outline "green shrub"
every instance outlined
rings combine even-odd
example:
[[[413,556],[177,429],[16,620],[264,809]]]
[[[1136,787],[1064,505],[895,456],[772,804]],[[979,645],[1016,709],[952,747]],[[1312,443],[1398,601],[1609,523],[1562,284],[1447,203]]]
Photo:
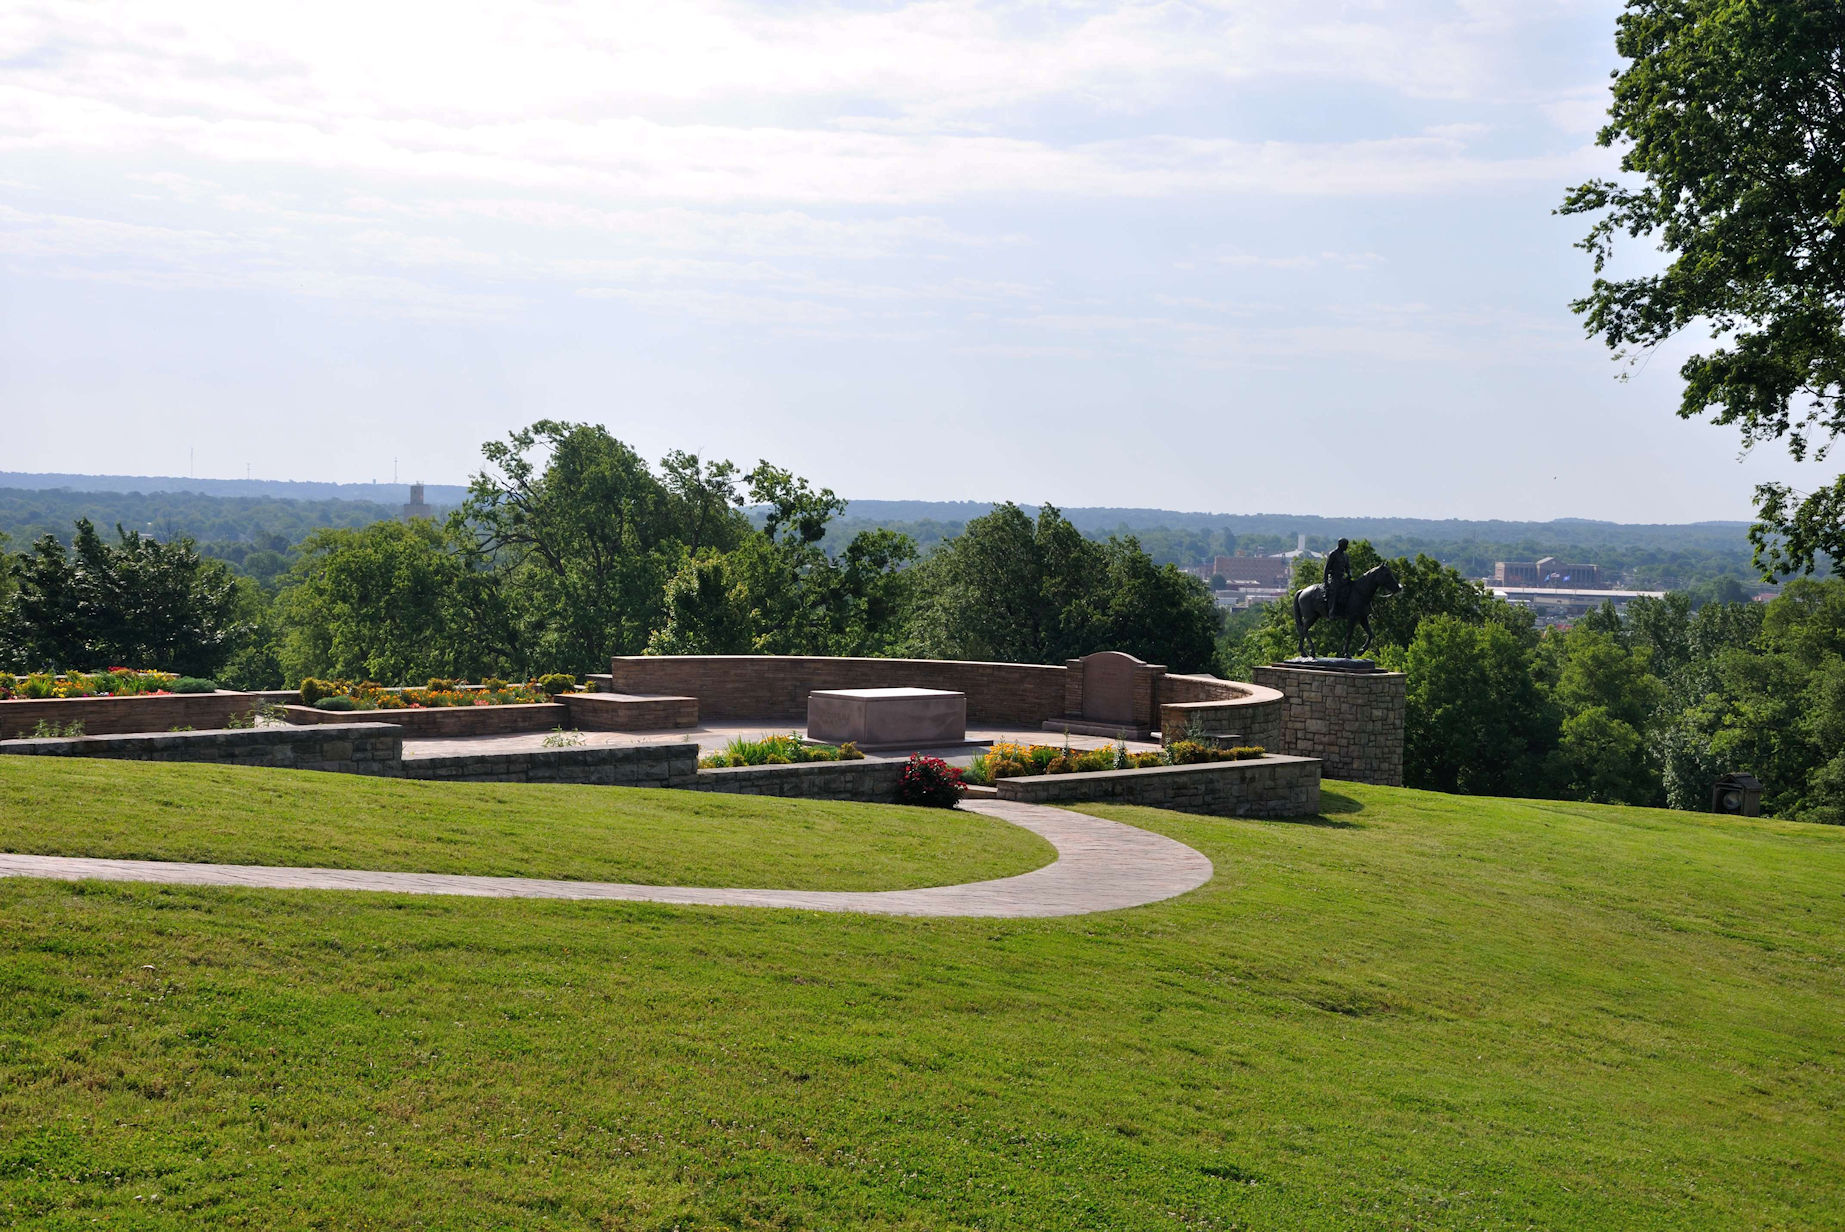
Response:
[[[302,680],[299,690],[303,705],[316,706],[320,701],[336,692],[335,688],[326,681],[310,677]]]
[[[554,673],[539,677],[536,683],[547,695],[554,696],[575,691],[578,682],[574,675]]]
[[[1127,760],[1130,766],[1137,769],[1161,766],[1169,764],[1166,755],[1158,750],[1136,753],[1127,754]]]
[[[854,742],[848,741],[839,745],[836,754],[836,760],[843,761],[865,760],[865,754],[857,748]]]
[[[1226,751],[1229,757],[1234,760],[1242,760],[1258,758],[1266,756],[1266,749],[1261,746],[1235,746]]]
[[[1081,752],[1071,759],[1072,768],[1077,772],[1097,772],[1115,769],[1115,756],[1113,748]]]
[[[19,690],[20,695],[29,699],[46,699],[52,696],[56,686],[56,678],[48,673],[34,673],[27,676],[21,684]]]
[[[993,759],[989,753],[976,754],[969,767],[963,773],[964,782],[978,786],[991,786],[993,781],[990,770]]]
[[[342,693],[324,697],[316,704],[316,708],[324,711],[345,712],[376,709],[376,707],[361,702],[357,699]]]
[[[181,677],[171,684],[171,692],[178,694],[198,694],[214,692],[218,687],[215,681],[207,679],[192,677]]]
[[[1074,768],[1071,759],[1059,753],[1051,758],[1046,765],[1043,772],[1051,775],[1072,773]]]

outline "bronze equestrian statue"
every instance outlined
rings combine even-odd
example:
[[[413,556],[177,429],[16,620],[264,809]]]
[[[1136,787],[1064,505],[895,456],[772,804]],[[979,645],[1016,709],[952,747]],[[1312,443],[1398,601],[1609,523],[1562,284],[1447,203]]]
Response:
[[[1346,628],[1341,651],[1342,657],[1349,657],[1349,643],[1355,629],[1362,628],[1365,636],[1357,654],[1362,656],[1372,643],[1373,634],[1369,621],[1371,606],[1376,597],[1397,594],[1402,587],[1387,564],[1380,564],[1356,579],[1351,579],[1346,554],[1347,540],[1341,539],[1336,549],[1328,555],[1325,582],[1304,587],[1294,598],[1294,614],[1301,658],[1318,657],[1309,633],[1313,625],[1323,618],[1345,620]]]

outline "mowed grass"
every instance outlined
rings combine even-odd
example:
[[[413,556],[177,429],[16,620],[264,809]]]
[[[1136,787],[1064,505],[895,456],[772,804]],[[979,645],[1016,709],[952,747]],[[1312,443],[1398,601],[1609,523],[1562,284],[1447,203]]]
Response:
[[[141,1227],[1044,1228],[1821,1228],[1845,1225],[1845,832],[1822,827],[1579,805],[1470,799],[1332,784],[1328,816],[1307,824],[1221,820],[1124,807],[1094,811],[1178,837],[1212,856],[1217,878],[1182,899],[1105,916],[1018,922],[889,919],[786,912],[0,881],[0,1225]]]
[[[949,884],[1013,875],[1052,862],[1056,850],[1029,831],[973,813],[677,791],[580,786],[425,783],[310,772],[80,759],[0,757],[0,851],[134,859],[517,876],[655,884],[872,891]]]

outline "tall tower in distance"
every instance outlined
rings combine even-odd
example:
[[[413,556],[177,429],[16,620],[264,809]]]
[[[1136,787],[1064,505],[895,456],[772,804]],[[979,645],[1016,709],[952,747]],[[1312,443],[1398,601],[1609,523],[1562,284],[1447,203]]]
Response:
[[[402,507],[401,517],[406,522],[419,518],[434,518],[434,509],[425,502],[425,484],[417,481],[410,486],[410,501]]]

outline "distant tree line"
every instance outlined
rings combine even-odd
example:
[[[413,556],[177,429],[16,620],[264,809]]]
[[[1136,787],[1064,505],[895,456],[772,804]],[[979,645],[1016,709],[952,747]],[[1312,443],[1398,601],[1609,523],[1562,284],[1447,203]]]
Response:
[[[122,527],[113,546],[86,519],[69,547],[49,533],[7,560],[0,655],[13,669],[169,664],[173,644],[189,639],[200,647],[185,669],[244,687],[276,686],[316,675],[400,682],[430,678],[602,671],[610,655],[644,653],[778,653],[992,657],[1051,662],[1103,648],[1120,648],[1185,671],[1210,668],[1221,623],[1209,592],[1198,579],[1153,562],[1131,537],[1096,543],[1047,506],[1033,520],[1009,504],[970,522],[924,557],[908,535],[864,528],[830,551],[828,532],[846,503],[767,461],[749,470],[675,451],[655,467],[600,427],[544,421],[484,447],[484,464],[462,506],[441,522],[384,520],[314,531],[289,548],[293,562],[266,585],[239,577],[184,536],[162,542]],[[142,577],[192,595],[196,626],[127,642],[123,628],[165,629],[126,604]]]

